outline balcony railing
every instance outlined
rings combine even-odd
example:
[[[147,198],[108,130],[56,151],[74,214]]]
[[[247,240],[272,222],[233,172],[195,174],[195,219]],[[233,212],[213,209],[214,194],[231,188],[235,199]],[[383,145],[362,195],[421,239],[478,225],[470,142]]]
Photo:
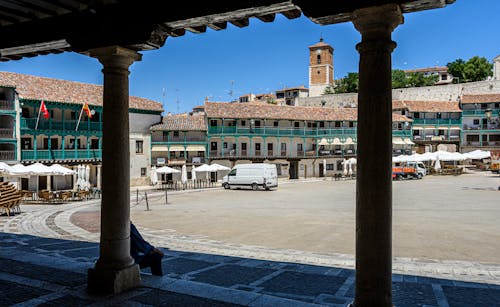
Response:
[[[485,147],[500,147],[500,141],[482,141],[484,142],[476,141],[464,141],[463,143],[462,141],[462,146],[468,146]]]
[[[15,109],[15,105],[13,101],[4,100],[0,100],[0,110],[13,110]]]
[[[10,139],[14,138],[14,129],[8,128],[0,128],[0,139]]]
[[[413,125],[461,125],[461,119],[422,119],[418,118],[420,119],[413,119]]]
[[[38,125],[37,130],[60,130],[75,131],[78,120],[67,120],[63,121],[49,120],[40,118]],[[78,128],[79,131],[102,131],[102,122],[80,121]],[[21,118],[21,129],[35,129],[37,118]]]
[[[208,132],[210,134],[221,134],[244,135],[253,134],[257,135],[276,136],[311,136],[334,135],[356,135],[356,128],[320,128],[316,129],[306,128],[293,128],[271,127],[256,127],[252,128],[232,126],[228,127],[224,126],[224,127],[219,126],[217,127],[209,127]]]
[[[88,149],[81,150],[68,149],[64,150],[21,150],[21,156],[22,160],[53,160],[76,159],[100,159],[102,156],[101,150],[95,149]]]
[[[474,131],[487,132],[489,131],[494,132],[498,132],[499,129],[500,131],[500,125],[496,124],[485,124],[483,125],[471,125],[473,126],[464,125],[463,130],[466,131]]]
[[[462,116],[476,116],[485,117],[485,110],[487,109],[483,109],[479,110],[463,110],[462,112]],[[490,116],[499,116],[500,112],[500,109],[491,109],[492,111],[492,115]]]
[[[0,161],[11,161],[16,160],[16,152],[14,151],[9,151],[1,150],[0,153]]]
[[[153,135],[152,138],[152,142],[173,142],[177,143],[190,142],[205,142],[207,141],[205,137],[197,137],[193,136],[184,138],[185,137],[163,136],[157,136]]]

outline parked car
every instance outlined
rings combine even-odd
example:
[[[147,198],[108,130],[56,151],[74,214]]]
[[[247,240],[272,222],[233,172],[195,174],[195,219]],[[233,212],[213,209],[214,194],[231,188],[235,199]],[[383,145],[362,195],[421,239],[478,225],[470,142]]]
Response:
[[[260,187],[266,190],[273,188],[278,187],[278,182],[277,169],[275,164],[263,163],[255,163],[251,164],[238,164],[227,175],[223,177],[223,182],[222,184],[225,189],[236,188],[249,188],[256,190]]]

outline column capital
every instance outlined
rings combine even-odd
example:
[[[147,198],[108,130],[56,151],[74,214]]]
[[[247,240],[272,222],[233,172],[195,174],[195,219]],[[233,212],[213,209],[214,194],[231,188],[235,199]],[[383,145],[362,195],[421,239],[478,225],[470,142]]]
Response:
[[[359,9],[354,11],[352,21],[355,27],[362,35],[364,40],[370,40],[379,39],[383,36],[389,35],[389,39],[392,31],[400,24],[404,23],[404,18],[400,6],[397,4],[387,4],[385,5],[365,8]]]
[[[89,54],[90,56],[98,59],[105,67],[108,66],[118,67],[126,69],[135,61],[141,61],[142,57],[138,52],[130,49],[119,46],[108,46],[89,50]]]

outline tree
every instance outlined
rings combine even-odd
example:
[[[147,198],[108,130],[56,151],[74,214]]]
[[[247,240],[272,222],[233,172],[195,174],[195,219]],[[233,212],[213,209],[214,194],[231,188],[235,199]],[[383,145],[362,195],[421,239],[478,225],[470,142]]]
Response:
[[[335,92],[338,93],[354,93],[358,92],[359,77],[358,73],[350,72],[346,77],[339,79],[336,83],[335,88]]]
[[[430,86],[435,85],[439,78],[439,76],[437,75],[432,75],[426,76],[421,72],[415,72],[407,74],[406,86],[409,87],[415,87]]]
[[[468,60],[465,64],[464,71],[467,81],[472,82],[485,80],[487,77],[492,75],[493,66],[485,57],[474,56]]]
[[[407,87],[407,77],[406,73],[402,70],[392,70],[392,88],[402,88]]]
[[[447,64],[448,72],[458,79],[454,79],[454,83],[461,82],[468,82],[481,81],[492,75],[492,71],[493,65],[484,57],[475,56],[466,61],[462,59],[458,59],[454,61]]]
[[[334,94],[334,90],[332,86],[330,86],[330,85],[326,87],[322,94],[323,95],[327,95]]]
[[[448,63],[447,62],[448,71],[452,76],[458,78],[453,80],[454,83],[463,82],[467,82],[464,71],[465,65],[466,62],[462,59],[460,58],[452,62]]]

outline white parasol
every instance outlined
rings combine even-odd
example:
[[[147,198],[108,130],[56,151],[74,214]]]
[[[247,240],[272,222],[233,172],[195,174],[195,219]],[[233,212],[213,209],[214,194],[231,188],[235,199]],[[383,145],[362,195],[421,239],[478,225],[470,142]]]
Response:
[[[182,167],[181,172],[181,180],[182,184],[186,184],[187,182],[187,171],[185,163]]]
[[[154,165],[151,169],[151,171],[150,176],[152,185],[154,186],[158,183],[158,179],[156,167]]]

